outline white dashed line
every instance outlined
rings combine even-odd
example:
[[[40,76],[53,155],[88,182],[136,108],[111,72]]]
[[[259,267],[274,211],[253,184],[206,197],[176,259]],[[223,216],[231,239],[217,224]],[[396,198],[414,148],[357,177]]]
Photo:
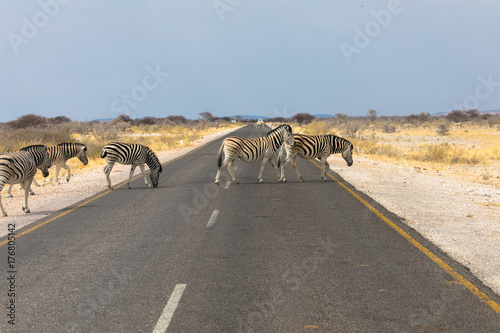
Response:
[[[231,183],[231,181],[227,181],[226,185],[225,185],[224,189],[228,189],[230,187]]]
[[[213,226],[218,215],[219,214],[219,210],[214,210],[214,211],[211,217],[210,218],[209,222],[207,224],[207,228],[209,228]]]
[[[174,313],[181,298],[185,288],[186,288],[186,284],[177,284],[168,301],[152,333],[165,333],[169,325]]]

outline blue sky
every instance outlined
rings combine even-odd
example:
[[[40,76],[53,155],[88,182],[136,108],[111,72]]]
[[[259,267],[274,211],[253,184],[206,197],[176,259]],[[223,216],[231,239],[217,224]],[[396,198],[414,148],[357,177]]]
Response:
[[[0,4],[0,78],[1,122],[13,120],[25,114],[33,113],[49,117],[64,115],[74,120],[86,120],[115,117],[123,113],[135,118],[180,115],[196,120],[198,113],[208,111],[217,116],[234,115],[290,116],[296,113],[366,115],[369,109],[376,109],[379,115],[406,115],[424,112],[435,113],[457,108],[500,109],[500,0],[434,0],[344,1],[318,0],[313,2],[302,0],[170,0],[166,1],[60,0],[4,1]]]

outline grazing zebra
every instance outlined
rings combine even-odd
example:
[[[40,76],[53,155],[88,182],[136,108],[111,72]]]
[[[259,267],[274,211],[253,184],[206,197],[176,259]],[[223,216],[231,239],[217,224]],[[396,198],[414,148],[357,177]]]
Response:
[[[145,184],[149,187],[151,187],[147,180],[144,170],[144,164],[147,164],[150,170],[150,176],[152,184],[155,189],[158,185],[159,177],[162,170],[162,166],[154,152],[149,148],[140,144],[132,144],[116,142],[111,142],[104,146],[99,157],[105,158],[107,164],[104,169],[108,187],[113,190],[109,176],[113,167],[116,162],[126,165],[131,165],[131,168],[129,178],[127,182],[127,188],[130,188],[130,181],[136,167],[139,166],[140,169],[144,178]]]
[[[80,143],[61,143],[55,146],[48,147],[49,158],[51,165],[56,165],[55,181],[57,182],[59,173],[61,167],[68,171],[67,172],[66,181],[69,182],[71,176],[70,169],[66,164],[66,161],[72,158],[77,157],[84,165],[88,164],[87,152],[87,148],[84,144]]]
[[[353,162],[352,156],[353,146],[350,141],[334,135],[316,135],[312,136],[299,134],[294,134],[295,146],[285,145],[280,152],[278,159],[278,167],[281,165],[281,174],[280,181],[286,181],[284,172],[284,168],[287,163],[291,161],[292,168],[294,169],[300,181],[304,180],[302,176],[297,169],[295,160],[297,155],[305,159],[312,159],[316,158],[320,159],[322,166],[321,178],[324,182],[326,179],[326,174],[329,168],[327,160],[330,154],[341,153],[348,166],[352,166]],[[282,157],[283,150],[286,150],[287,154],[285,161],[281,164],[281,155]]]
[[[0,191],[2,190],[5,184],[20,184],[24,191],[25,197],[24,207],[22,206],[23,212],[30,213],[28,205],[28,198],[32,181],[38,167],[42,172],[43,176],[46,177],[49,175],[48,169],[50,166],[48,160],[47,146],[41,145],[37,145],[24,148],[27,150],[13,153],[8,153],[0,155]],[[8,216],[1,202],[1,195],[0,198],[0,206],[3,216]]]
[[[218,184],[221,170],[222,167],[228,164],[228,170],[234,183],[240,182],[235,177],[233,171],[233,162],[238,156],[243,162],[253,163],[262,160],[260,171],[258,177],[260,183],[263,183],[262,175],[265,164],[268,162],[274,167],[273,159],[277,151],[285,141],[290,146],[294,146],[294,140],[291,126],[285,124],[278,127],[269,132],[266,136],[254,139],[248,139],[236,137],[229,137],[224,139],[218,154],[218,169],[214,183]],[[223,151],[225,156],[224,161],[222,159]],[[277,167],[278,178],[279,172]]]

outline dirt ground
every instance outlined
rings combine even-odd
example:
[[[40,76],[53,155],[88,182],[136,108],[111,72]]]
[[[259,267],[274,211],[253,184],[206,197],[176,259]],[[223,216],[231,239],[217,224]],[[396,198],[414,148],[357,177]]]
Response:
[[[481,184],[439,172],[401,165],[396,162],[375,161],[361,156],[354,156],[354,165],[348,168],[340,155],[334,155],[329,158],[331,168],[352,185],[404,219],[407,224],[415,229],[458,261],[470,268],[473,273],[496,292],[500,292],[500,189],[494,186]],[[37,194],[30,197],[29,203],[32,213],[27,215],[21,211],[23,196],[17,186],[13,192],[14,198],[5,198],[6,190],[2,191],[2,202],[9,215],[0,219],[0,236],[7,234],[7,225],[15,222],[17,230],[25,226],[106,189],[106,182],[101,166],[83,168],[74,174],[69,184],[65,180],[66,171],[61,173],[59,183],[50,182],[41,187],[32,187]],[[197,141],[193,147],[178,149],[157,153],[162,163],[182,155],[202,144],[235,130],[229,129],[206,137]],[[116,164],[111,175],[112,184],[117,184],[127,178],[130,167]],[[288,178],[295,177],[291,169],[288,169]]]
[[[406,224],[413,228],[455,259],[465,265],[480,279],[497,293],[500,293],[500,189],[496,186],[482,184],[458,177],[453,173],[447,174],[433,170],[401,165],[397,162],[388,162],[376,161],[360,156],[354,156],[354,165],[348,168],[340,155],[332,155],[329,159],[330,167],[348,182],[371,197],[390,211],[403,218]]]

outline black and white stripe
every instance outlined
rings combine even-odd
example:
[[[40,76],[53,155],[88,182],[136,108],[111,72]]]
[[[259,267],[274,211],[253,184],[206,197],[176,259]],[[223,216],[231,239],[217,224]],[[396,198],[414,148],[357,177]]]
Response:
[[[116,162],[126,165],[131,165],[131,168],[129,178],[127,182],[127,187],[130,188],[130,181],[136,167],[139,166],[140,169],[144,178],[145,184],[149,187],[151,187],[147,180],[144,170],[144,164],[147,164],[150,170],[150,176],[152,184],[155,189],[158,185],[159,177],[162,170],[162,166],[159,160],[153,151],[149,148],[140,144],[134,144],[115,142],[111,142],[104,146],[99,157],[106,159],[107,164],[104,169],[108,187],[112,189],[109,176],[113,167]]]
[[[353,145],[350,141],[334,135],[313,135],[313,136],[298,134],[294,134],[295,146],[285,145],[280,152],[278,160],[278,166],[280,166],[281,157],[284,149],[286,150],[287,154],[285,161],[281,165],[281,174],[280,181],[286,181],[284,172],[284,168],[287,163],[291,161],[292,168],[294,169],[300,181],[304,179],[297,169],[296,164],[296,156],[298,155],[305,159],[320,159],[322,166],[321,178],[324,182],[326,179],[326,174],[329,168],[329,165],[327,159],[331,154],[340,153],[350,167],[353,163],[352,155],[353,149]]]
[[[58,177],[59,173],[61,167],[68,171],[67,172],[66,181],[69,182],[71,176],[71,172],[70,168],[66,165],[66,161],[72,158],[77,157],[84,165],[88,164],[87,152],[87,148],[84,144],[80,143],[69,143],[65,142],[57,145],[48,147],[49,158],[51,165],[56,165],[55,181],[58,181]]]
[[[218,154],[218,170],[215,180],[215,184],[219,183],[221,168],[227,164],[233,182],[237,183],[239,182],[235,177],[233,171],[233,161],[238,158],[245,162],[252,163],[262,160],[260,171],[258,176],[259,182],[263,182],[262,175],[265,163],[268,162],[274,167],[273,158],[278,150],[285,142],[293,147],[294,140],[291,126],[285,124],[278,127],[271,131],[264,137],[253,139],[248,139],[237,137],[229,137],[224,140]],[[224,152],[224,160],[221,159]]]
[[[2,190],[5,184],[13,185],[14,184],[20,184],[24,190],[25,198],[25,202],[22,208],[24,212],[29,213],[28,200],[31,184],[38,168],[42,171],[43,176],[46,177],[49,175],[48,168],[50,167],[48,159],[47,147],[43,145],[27,146],[21,151],[13,153],[8,153],[0,155],[0,191]],[[1,195],[0,198],[0,206],[3,216],[8,216],[1,202]]]

